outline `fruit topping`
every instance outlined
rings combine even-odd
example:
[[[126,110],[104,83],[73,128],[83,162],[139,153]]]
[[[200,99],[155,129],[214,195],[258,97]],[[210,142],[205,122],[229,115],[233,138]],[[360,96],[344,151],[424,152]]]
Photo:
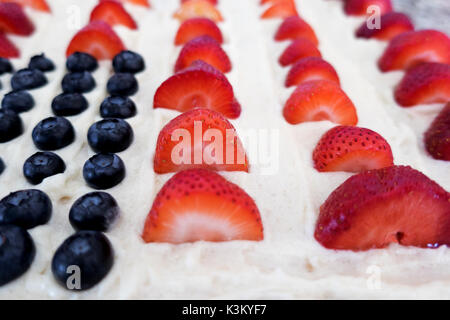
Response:
[[[332,81],[339,85],[340,85],[340,81],[338,76],[333,66],[326,61],[319,57],[308,57],[301,59],[293,65],[288,74],[286,78],[285,85],[286,87],[297,86],[302,83],[307,81],[316,80],[327,80]]]
[[[39,88],[47,84],[47,79],[43,72],[37,69],[21,69],[13,74],[11,81],[11,86],[13,90],[30,90],[34,89]]]
[[[23,36],[27,36],[31,35],[35,31],[34,26],[30,19],[26,15],[21,6],[15,3],[9,2],[0,3],[0,31],[7,33]]]
[[[106,118],[121,118],[123,119],[130,118],[136,115],[137,112],[135,103],[128,97],[120,96],[110,96],[105,99],[102,103],[100,107],[100,113],[101,117]]]
[[[92,75],[86,71],[81,72],[75,72],[67,73],[63,78],[61,84],[64,93],[86,93],[91,91],[96,87],[96,83]]]
[[[82,52],[74,52],[74,53],[67,57],[66,65],[67,69],[71,72],[80,72],[87,71],[91,72],[96,70],[98,68],[98,64],[97,59],[93,56],[89,54]]]
[[[64,162],[59,156],[52,152],[37,152],[26,160],[23,167],[23,173],[25,177],[30,184],[36,185],[41,183],[45,179],[52,176],[63,173],[65,171],[66,167]]]
[[[291,43],[284,51],[280,57],[279,60],[280,65],[287,66],[293,64],[301,59],[308,57],[321,57],[321,53],[314,44],[310,41],[304,38],[298,38]]]
[[[132,73],[116,73],[107,81],[107,90],[110,95],[123,96],[129,96],[133,95],[137,92],[139,87],[137,81],[135,77]]]
[[[380,28],[369,27],[368,21],[364,21],[358,30],[357,28],[356,35],[359,38],[371,38],[385,41],[389,41],[402,33],[412,31],[415,29],[409,17],[403,13],[397,12],[389,12],[384,14],[380,18]]]
[[[50,12],[51,10],[49,6],[46,1],[47,0],[0,0],[0,2],[4,2],[8,3],[9,2],[16,3],[24,7],[29,7],[35,10],[46,12]]]
[[[2,59],[2,62],[0,63],[0,74],[3,74],[2,70],[2,66],[4,63],[4,61],[9,61],[5,59],[8,58],[16,58],[20,57],[20,53],[16,46],[12,43],[2,31],[0,31],[0,59]]]
[[[54,63],[49,59],[42,53],[42,54],[34,56],[31,58],[28,66],[29,69],[38,69],[43,72],[54,71],[55,67]]]
[[[450,161],[450,101],[443,109],[435,119],[425,134],[425,145],[428,152],[436,159]]]
[[[223,21],[222,15],[219,11],[210,1],[206,0],[190,0],[183,3],[178,11],[174,15],[174,17],[183,22],[184,21],[192,18],[203,17],[208,18],[216,22]]]
[[[145,64],[144,60],[141,55],[133,51],[125,50],[116,55],[113,60],[113,68],[116,73],[133,73],[133,74],[141,72],[145,69]]]
[[[15,113],[19,113],[26,112],[30,110],[35,106],[35,102],[33,96],[28,92],[24,90],[20,90],[18,91],[13,91],[8,93],[4,95],[1,105],[3,109],[8,110],[14,111]]]
[[[369,14],[373,12],[368,12],[368,9],[372,6],[377,6],[381,14],[389,12],[393,10],[391,0],[345,0],[344,5],[344,10],[346,14],[351,15],[361,16]]]
[[[52,151],[56,150],[61,149],[71,144],[75,139],[75,132],[73,127],[69,120],[68,120],[63,117],[49,117],[39,122],[34,128],[32,132],[32,138],[35,145],[38,149],[45,151]]]
[[[89,186],[95,189],[108,189],[113,187],[119,184],[125,177],[125,166],[121,158],[115,154],[105,153],[101,153],[95,155],[86,161],[83,168],[83,174],[84,178]]]
[[[55,97],[52,102],[51,106],[53,113],[57,116],[74,116],[80,114],[88,108],[88,102],[82,94],[78,93],[62,93]]]
[[[23,126],[22,121],[19,115],[12,111],[7,109],[2,108],[0,111],[0,143],[8,142],[19,136],[23,133]]]
[[[261,18],[264,19],[280,18],[283,19],[287,18],[291,16],[297,16],[298,14],[294,0],[288,0],[284,1],[281,1],[277,2],[272,5],[262,14]]]
[[[112,153],[120,152],[125,150],[130,146],[133,141],[134,136],[132,128],[125,120],[116,118],[108,118],[95,123],[88,129],[87,139],[90,146],[95,152]]]
[[[221,32],[215,22],[207,18],[198,17],[200,18],[195,18],[189,19],[183,22],[180,26],[176,35],[175,41],[175,45],[182,45],[200,36],[208,36],[216,40],[219,44],[223,44],[223,37]]]
[[[0,75],[2,75],[5,73],[9,73],[13,72],[14,69],[11,63],[8,59],[5,58],[0,56]],[[0,42],[0,46],[1,48],[1,44]],[[1,38],[1,33],[0,36]]]
[[[126,10],[121,3],[114,0],[104,0],[99,2],[95,8],[91,12],[90,21],[102,21],[107,23],[111,26],[120,25],[127,27],[130,29],[137,29],[137,25],[132,17]]]
[[[294,40],[298,38],[304,38],[309,40],[317,46],[319,42],[316,35],[314,31],[308,23],[298,16],[294,15],[296,16],[291,16],[285,19],[278,29],[275,35],[275,40],[278,41],[290,40]]]

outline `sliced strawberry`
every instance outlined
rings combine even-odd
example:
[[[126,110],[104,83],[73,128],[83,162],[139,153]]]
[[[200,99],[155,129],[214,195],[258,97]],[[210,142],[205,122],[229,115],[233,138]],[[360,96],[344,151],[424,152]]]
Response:
[[[181,7],[173,16],[181,21],[184,21],[193,18],[199,17],[203,17],[208,18],[216,22],[224,21],[220,12],[210,1],[206,0],[189,0],[182,3]]]
[[[175,65],[175,73],[191,65],[193,61],[201,60],[209,64],[225,73],[231,71],[231,63],[225,51],[221,47],[219,42],[209,36],[200,36],[191,40],[185,44],[180,53]]]
[[[270,4],[274,4],[282,2],[289,2],[292,0],[261,0],[260,3],[262,5],[270,3]]]
[[[321,53],[314,44],[310,41],[304,38],[298,38],[291,43],[284,51],[280,57],[279,60],[280,65],[285,66],[291,65],[300,60],[307,57],[321,57]]]
[[[389,144],[381,135],[369,129],[352,126],[338,126],[331,129],[322,136],[313,153],[313,159],[315,168],[321,172],[343,171],[350,172],[360,172],[365,170],[378,169],[393,165],[393,155]]]
[[[132,17],[125,9],[122,4],[114,0],[108,1],[103,1],[98,4],[92,11],[90,17],[90,21],[103,21],[109,24],[110,26],[121,25],[125,26],[131,29],[137,29],[137,25]]]
[[[112,59],[119,53],[125,49],[125,47],[121,40],[112,28],[106,23],[102,21],[94,21],[91,22],[77,33],[72,39],[66,51],[66,56],[70,56],[73,52],[82,52],[90,54],[100,60],[103,59]]]
[[[385,41],[389,41],[398,35],[406,32],[413,31],[414,27],[409,17],[403,13],[395,12],[388,12],[380,17],[380,28],[369,29],[367,21],[363,22],[363,24],[357,29],[356,33],[356,37],[361,38],[371,38]]]
[[[17,58],[21,55],[19,51],[16,47],[7,37],[3,32],[0,32],[0,57],[9,59],[10,58]]]
[[[321,207],[319,216],[315,231],[315,239],[328,249],[352,250],[357,251],[375,248],[383,248],[392,243],[397,243],[401,245],[434,248],[440,245],[450,245],[450,195],[443,188],[420,172],[406,166],[393,166],[381,169],[366,171],[348,179],[332,193]]]
[[[124,3],[129,3],[134,5],[141,6],[148,8],[152,7],[151,6],[149,0],[115,0]],[[100,0],[100,2],[109,1],[111,0]]]
[[[424,63],[409,70],[405,75],[395,90],[395,98],[398,104],[404,107],[409,107],[421,104],[444,103],[450,101],[450,65],[446,64],[432,63]]]
[[[291,16],[286,18],[280,26],[277,31],[275,35],[275,41],[293,40],[299,38],[305,38],[311,41],[317,46],[319,42],[316,35],[314,31],[308,23],[298,16]]]
[[[49,6],[46,1],[47,0],[0,0],[0,2],[3,2],[16,3],[22,6],[30,7],[36,10],[41,11],[47,12],[51,12],[51,10]]]
[[[425,134],[425,143],[427,151],[436,159],[450,161],[450,101],[443,109],[433,122]]]
[[[26,15],[22,8],[19,4],[6,2],[7,3],[0,3],[0,30],[6,33],[10,33],[18,35],[27,36],[33,33],[35,29],[33,24]]]
[[[232,87],[225,76],[218,70],[202,61],[194,61],[191,66],[177,73],[164,82],[157,90],[154,99],[154,108],[164,108],[177,110],[183,112],[199,107],[208,108],[221,113],[228,118],[234,119],[239,117],[241,110],[240,104],[236,101]]]
[[[314,80],[327,80],[332,81],[339,85],[340,85],[340,81],[338,75],[332,65],[326,61],[319,57],[307,57],[302,59],[301,59],[293,65],[288,74],[286,79],[285,86],[287,87],[296,86],[304,82]]]
[[[326,80],[317,80],[301,83],[292,94],[286,103],[283,110],[283,114],[287,122],[291,124],[296,124],[309,121],[319,121],[328,120],[335,123],[343,125],[356,125],[358,121],[356,110],[352,102],[338,85],[334,82]]]
[[[168,123],[160,132],[158,139],[154,161],[154,172],[161,174],[180,171],[188,169],[201,168],[210,169],[218,171],[243,171],[248,172],[248,161],[242,143],[238,137],[235,129],[229,121],[221,114],[209,109],[199,108],[185,112]],[[184,141],[185,138],[191,141]],[[180,150],[181,144],[183,148]]]
[[[262,19],[266,19],[279,18],[284,19],[291,16],[298,15],[296,8],[295,2],[292,0],[286,0],[288,1],[283,1],[277,2],[275,3],[264,12],[261,17]]]
[[[370,14],[368,10],[370,6],[376,6],[380,9],[380,13],[383,14],[389,12],[393,10],[391,0],[345,0],[344,11],[345,9],[346,14],[360,16]]]
[[[228,181],[218,174],[212,171],[201,169],[194,169],[180,172],[174,175],[163,187],[157,195],[146,221],[142,237],[145,242],[164,242],[177,244],[182,243],[200,241],[212,241],[217,242],[239,240],[260,241],[264,238],[263,227],[259,211],[254,201],[243,189]]]
[[[208,0],[211,4],[216,5],[217,5],[218,1],[219,0]],[[191,0],[181,0],[181,3],[184,3],[189,1]]]
[[[207,18],[192,18],[182,23],[178,30],[175,40],[175,45],[182,45],[200,36],[209,36],[216,40],[217,42],[221,44],[223,43],[223,39],[221,31],[213,21]]]
[[[418,64],[426,62],[437,62],[450,64],[450,40],[448,36],[440,31],[432,30],[421,30],[417,31],[405,32],[392,39],[378,63],[380,70],[385,72],[388,71],[406,69],[413,67]]]

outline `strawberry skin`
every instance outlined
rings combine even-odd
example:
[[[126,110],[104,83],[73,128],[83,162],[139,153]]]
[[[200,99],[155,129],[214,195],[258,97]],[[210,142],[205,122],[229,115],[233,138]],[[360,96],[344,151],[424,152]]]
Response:
[[[190,0],[182,3],[181,7],[174,15],[174,17],[181,21],[184,21],[192,18],[203,17],[208,18],[216,22],[224,21],[220,12],[210,1],[206,0]]]
[[[0,2],[5,2],[16,3],[22,6],[25,6],[30,7],[36,10],[46,12],[51,12],[50,8],[45,0],[0,0]]]
[[[207,1],[214,5],[217,5],[218,1],[219,0],[209,0]],[[189,1],[191,0],[181,0],[181,3],[184,3]]]
[[[414,27],[409,17],[403,13],[397,12],[388,12],[380,17],[380,23],[381,29],[369,29],[366,20],[356,32],[356,37],[360,38],[375,39],[386,41],[390,41],[395,37],[405,32],[413,31]]]
[[[153,242],[160,242],[176,244],[199,241],[210,241],[217,242],[239,240],[260,241],[264,238],[263,227],[259,211],[254,201],[246,192],[236,185],[228,181],[218,174],[208,170],[200,169],[195,169],[178,172],[163,187],[157,195],[146,221],[142,236],[143,240],[148,243]]]
[[[358,121],[356,110],[352,102],[341,88],[334,82],[326,80],[316,80],[305,82],[299,85],[289,98],[284,107],[283,111],[283,115],[287,122],[291,124],[296,124],[311,121],[321,121],[326,120],[343,125],[356,125]]]
[[[450,101],[443,109],[433,122],[430,127],[426,132],[424,137],[425,139],[425,145],[427,150],[431,156],[436,159],[450,161]]]
[[[291,16],[286,18],[280,26],[277,31],[275,35],[275,41],[293,40],[299,38],[305,38],[311,41],[317,46],[319,42],[316,35],[314,31],[308,23],[298,16]]]
[[[200,60],[193,62],[191,66],[177,73],[164,82],[157,90],[154,99],[154,108],[164,108],[177,110],[183,112],[199,107],[211,109],[221,113],[228,118],[234,119],[239,117],[241,111],[241,107],[235,98],[233,88],[226,78],[220,71]]]
[[[95,21],[91,22],[77,33],[72,39],[66,51],[66,56],[69,56],[75,52],[82,52],[90,54],[100,60],[107,59],[113,59],[117,54],[126,49],[120,38],[115,32],[110,25],[102,21]]]
[[[213,21],[207,18],[192,18],[182,23],[178,30],[175,40],[175,45],[182,45],[200,36],[209,36],[214,39],[221,44],[223,43],[223,37],[221,31]]]
[[[262,14],[261,18],[264,19],[268,19],[279,18],[284,19],[291,16],[298,15],[298,13],[296,9],[296,6],[293,0],[286,0],[284,1],[280,1],[273,4]]]
[[[19,4],[15,3],[5,2],[7,3],[0,3],[0,31],[7,33],[24,36],[28,36],[32,34],[35,29],[33,23],[29,19],[24,12],[22,8]]]
[[[129,3],[134,5],[141,6],[148,8],[152,7],[151,6],[149,0],[116,0],[125,3]],[[100,0],[100,2],[107,1],[111,1],[109,0]]]
[[[90,17],[90,21],[103,21],[107,23],[111,26],[122,25],[131,29],[137,29],[137,24],[131,16],[125,9],[122,4],[114,0],[100,2],[92,11]]]
[[[336,72],[332,65],[327,62],[319,57],[308,57],[301,59],[293,65],[288,74],[285,83],[286,87],[296,86],[304,82],[314,80],[327,80],[332,81],[339,85],[340,85],[339,77]]]
[[[279,62],[281,66],[287,66],[293,64],[301,59],[308,57],[321,57],[321,53],[314,44],[310,41],[304,38],[298,38],[291,43],[284,51],[280,57]]]
[[[315,168],[321,172],[341,171],[352,172],[360,172],[365,170],[378,169],[393,165],[393,155],[389,144],[381,135],[369,129],[352,126],[338,126],[331,129],[322,136],[313,153],[313,159]]]
[[[248,172],[248,161],[244,149],[235,129],[232,125],[224,116],[217,112],[209,109],[199,108],[184,113],[172,120],[161,130],[158,138],[154,161],[154,171],[159,174],[181,171],[187,169],[202,168],[220,171],[241,171]],[[173,162],[172,152],[177,145],[180,144],[181,140],[173,141],[174,133],[180,130],[187,130],[190,134],[191,139],[189,161],[185,164],[178,164]],[[216,156],[221,153],[222,155],[219,160],[206,158],[212,152],[207,152],[204,148],[211,148],[212,144],[211,140],[204,141],[203,137],[208,129],[212,129],[220,131],[223,139],[220,143],[222,147],[220,151],[216,149]],[[196,162],[195,153],[200,150],[204,151],[200,154],[200,159]],[[198,131],[201,129],[200,135],[197,139],[195,129],[197,124]],[[233,154],[232,155],[227,162],[227,153]],[[227,141],[227,133],[229,138]]]
[[[450,101],[450,65],[437,63],[425,63],[408,70],[401,81],[395,89],[395,98],[398,104],[404,107],[409,107],[422,104],[444,103]]]
[[[379,7],[381,14],[392,11],[393,10],[391,0],[345,0],[344,10],[346,14],[351,15],[362,16],[368,14],[367,10],[370,6],[375,5]]]
[[[7,37],[3,32],[0,32],[0,57],[9,59],[10,58],[17,58],[21,55],[19,51],[16,47]]]
[[[221,48],[220,43],[208,35],[195,38],[186,43],[180,53],[175,66],[175,73],[191,65],[193,61],[201,60],[209,64],[225,73],[231,71],[231,63],[225,51]]]
[[[447,35],[439,31],[433,30],[421,30],[402,33],[391,40],[387,48],[378,62],[379,67],[381,71],[385,72],[389,71],[407,69],[415,66],[421,63],[428,62],[436,62],[450,64],[450,40]]]
[[[415,246],[424,248],[450,244],[450,194],[436,183],[418,171],[406,166],[392,166],[387,168],[366,171],[348,179],[332,193],[321,207],[314,235],[317,241],[328,249],[349,250],[359,251],[385,247],[392,243],[396,243],[407,246]]]

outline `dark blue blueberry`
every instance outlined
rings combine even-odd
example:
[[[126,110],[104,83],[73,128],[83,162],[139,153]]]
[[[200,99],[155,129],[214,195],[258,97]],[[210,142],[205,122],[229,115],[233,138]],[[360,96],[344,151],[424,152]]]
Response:
[[[32,138],[34,143],[38,149],[46,151],[57,150],[65,147],[73,142],[75,138],[75,132],[73,127],[69,120],[62,117],[49,117],[39,122],[35,127],[32,132]]]
[[[126,119],[135,116],[137,112],[135,103],[131,99],[127,97],[119,96],[110,96],[105,99],[102,103],[100,109],[100,113],[103,118],[121,118]]]
[[[113,68],[116,73],[124,72],[133,73],[137,73],[143,71],[145,68],[145,63],[141,55],[131,51],[125,50],[116,55],[113,60]]]
[[[51,106],[54,114],[58,116],[72,116],[80,114],[88,108],[88,102],[82,94],[78,93],[62,93],[54,98]]]
[[[60,247],[56,251],[52,261],[52,271],[55,278],[62,287],[71,290],[86,290],[91,288],[97,284],[108,274],[112,267],[114,262],[114,252],[111,243],[105,235],[97,231],[79,231],[64,241]],[[71,281],[70,277],[74,275],[76,271],[72,270],[73,266],[78,267],[80,278],[79,287],[77,287],[77,280]]]
[[[115,95],[130,96],[134,94],[138,91],[138,83],[136,79],[133,74],[129,73],[116,73],[108,80],[107,85],[107,89],[110,95]]]
[[[28,92],[24,90],[20,90],[18,91],[13,91],[6,94],[2,100],[1,104],[3,109],[8,109],[18,113],[29,111],[31,109],[35,106],[35,102],[33,96]]]
[[[132,143],[134,135],[131,127],[124,119],[108,118],[95,123],[88,129],[88,143],[95,152],[112,153],[120,152],[126,150]]]
[[[34,185],[41,183],[45,179],[51,176],[65,172],[66,167],[64,162],[59,156],[52,152],[37,152],[26,160],[23,167],[23,173],[28,182]]]
[[[95,80],[89,72],[85,71],[81,72],[77,72],[69,73],[65,75],[62,81],[62,86],[63,92],[68,93],[86,93],[91,91],[95,88],[96,84]]]
[[[83,174],[84,178],[89,186],[95,189],[108,189],[113,187],[120,183],[125,177],[125,167],[123,162],[120,157],[114,154],[102,153],[95,155],[85,162],[83,169]]]
[[[29,90],[38,88],[43,86],[47,84],[47,79],[43,72],[37,69],[22,69],[13,74],[11,81],[11,86],[14,91],[20,90]]]
[[[35,248],[34,243],[29,233],[24,229],[18,226],[10,225],[0,225],[0,286],[4,285],[21,276],[30,268],[35,256]]]
[[[17,137],[23,133],[23,127],[21,118],[13,111],[4,109],[0,109],[0,143],[7,142]]]
[[[1,57],[0,58],[0,75],[2,75],[5,73],[9,73],[13,72],[13,67],[11,63],[8,59]]]
[[[2,159],[0,157],[0,175],[4,172],[5,168],[5,165]]]
[[[98,65],[96,58],[86,53],[80,52],[75,52],[70,56],[68,57],[66,62],[66,66],[69,71],[74,72],[93,71],[97,69]]]
[[[43,72],[54,71],[55,67],[54,63],[49,59],[42,53],[42,54],[34,56],[30,59],[29,66],[27,66],[31,69],[38,69]]]
[[[50,220],[52,212],[52,204],[50,198],[42,191],[34,189],[30,189],[26,190],[22,190],[11,193],[0,201],[0,225],[11,224],[27,229],[33,228],[37,226],[46,224]]]
[[[72,226],[77,230],[88,230],[101,231],[103,232],[108,231],[117,219],[119,215],[119,208],[117,202],[110,194],[103,192],[93,192],[85,195],[75,201],[70,210],[69,219]]]

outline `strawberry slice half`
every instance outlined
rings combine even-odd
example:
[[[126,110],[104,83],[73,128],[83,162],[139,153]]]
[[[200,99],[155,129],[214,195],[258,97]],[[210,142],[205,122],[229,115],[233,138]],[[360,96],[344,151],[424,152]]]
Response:
[[[280,66],[287,66],[293,64],[298,61],[304,58],[309,57],[321,57],[321,53],[317,47],[310,41],[304,38],[298,38],[291,43],[283,52],[279,59]]]
[[[175,41],[175,45],[182,45],[200,36],[209,36],[214,39],[221,44],[223,43],[223,37],[221,32],[217,25],[211,20],[207,18],[193,18],[185,21],[181,24],[176,35]]]
[[[254,201],[243,189],[228,181],[218,174],[212,171],[201,169],[194,169],[180,172],[174,175],[163,187],[157,195],[146,221],[142,237],[145,242],[160,242],[177,244],[190,242],[205,241],[220,242],[238,240],[260,241],[264,238],[263,227],[259,211]]]
[[[292,94],[286,103],[283,110],[283,115],[287,122],[291,124],[296,124],[311,121],[322,121],[326,120],[343,125],[356,125],[358,121],[356,110],[354,105],[342,89],[334,82],[326,80],[315,80],[301,83]]]
[[[393,10],[391,0],[345,0],[344,10],[347,15],[353,15],[358,16],[369,15],[368,10],[370,6],[378,6],[381,14],[389,12]]]
[[[49,6],[46,1],[47,0],[0,0],[0,2],[11,3],[16,3],[22,6],[30,7],[34,9],[34,10],[46,12],[51,12],[51,10]]]
[[[149,0],[115,0],[123,3],[127,3],[135,5],[144,7],[149,8],[151,7]],[[100,0],[100,2],[107,1],[111,1],[109,0]]]
[[[428,62],[436,62],[450,64],[450,40],[448,36],[440,31],[432,30],[422,30],[418,31],[405,32],[392,39],[378,63],[379,67],[383,72],[406,69],[413,67],[421,63]]]
[[[398,104],[404,107],[409,107],[422,104],[444,103],[450,101],[450,65],[446,64],[432,63],[424,63],[409,70],[395,89],[395,98]]]
[[[92,11],[90,17],[90,21],[103,21],[107,23],[111,26],[122,25],[131,29],[137,29],[137,25],[132,17],[125,9],[122,4],[114,0],[109,0],[100,2]]]
[[[432,157],[439,160],[443,160],[450,161],[450,102],[446,104],[446,105],[433,122],[425,134],[425,145],[427,150]]]
[[[315,33],[311,26],[304,20],[298,16],[291,16],[286,18],[280,26],[277,31],[274,37],[276,41],[293,40],[300,38],[305,38],[311,41],[317,46],[319,42]]]
[[[33,24],[29,18],[28,18],[20,5],[16,3],[4,2],[6,3],[0,3],[0,32],[10,33],[15,35],[28,36],[33,33],[35,29]]]
[[[279,18],[284,19],[291,16],[298,16],[298,14],[295,3],[293,0],[287,0],[285,1],[281,1],[277,2],[272,5],[262,14],[261,18],[264,19],[268,19]]]
[[[364,38],[371,39],[371,38],[385,41],[389,41],[395,37],[405,32],[413,31],[414,27],[409,17],[403,13],[397,12],[390,12],[383,14],[380,18],[380,29],[377,28],[369,29],[367,21],[363,22],[361,26],[357,29],[356,33],[356,37],[360,38]]]
[[[218,1],[219,0],[209,0],[207,1],[214,5],[217,5]],[[191,0],[181,0],[181,3],[184,3],[189,1]]]
[[[161,131],[158,138],[154,160],[154,172],[161,174],[197,168],[204,168],[219,171],[241,171],[248,172],[249,164],[244,149],[235,129],[229,121],[221,114],[209,109],[199,108],[185,112],[168,123]]]
[[[126,49],[120,38],[115,32],[110,25],[102,21],[93,21],[79,31],[72,39],[66,51],[66,55],[67,57],[76,52],[82,52],[90,54],[100,60],[105,59],[113,59],[117,54]]]
[[[338,75],[332,65],[326,61],[319,57],[308,57],[301,59],[293,65],[288,74],[286,78],[285,85],[286,87],[297,86],[302,83],[307,81],[316,80],[327,80],[332,81],[339,85],[340,85],[340,80]]]
[[[378,169],[393,165],[393,157],[390,145],[381,135],[369,129],[352,126],[338,126],[331,129],[322,136],[313,153],[313,159],[315,168],[320,172],[344,171],[349,172],[360,172],[365,170]]]
[[[155,94],[154,101],[154,108],[164,108],[177,110],[183,112],[199,107],[211,109],[221,113],[228,118],[234,119],[239,117],[241,111],[241,107],[235,98],[233,88],[224,75],[218,70],[202,61],[194,61],[191,66],[177,73],[164,82],[158,89]]]
[[[185,44],[180,53],[175,65],[175,73],[191,65],[193,61],[201,60],[209,64],[225,73],[231,71],[232,66],[229,58],[225,51],[221,48],[220,43],[208,35],[195,38]]]
[[[440,245],[450,245],[450,194],[436,183],[418,171],[406,166],[393,166],[386,168],[367,171],[352,177],[347,180],[333,192],[321,207],[314,235],[317,241],[327,248],[331,249],[360,251],[375,248],[383,248],[392,243],[396,243],[406,246],[415,246],[425,248],[434,248]]]
[[[10,58],[18,58],[20,55],[20,53],[16,46],[11,42],[3,32],[0,32],[0,57],[9,59]]]
[[[203,17],[208,18],[216,22],[224,21],[220,12],[210,1],[206,0],[190,0],[182,3],[181,7],[174,15],[175,18],[181,21],[184,21],[193,18],[199,17]]]

